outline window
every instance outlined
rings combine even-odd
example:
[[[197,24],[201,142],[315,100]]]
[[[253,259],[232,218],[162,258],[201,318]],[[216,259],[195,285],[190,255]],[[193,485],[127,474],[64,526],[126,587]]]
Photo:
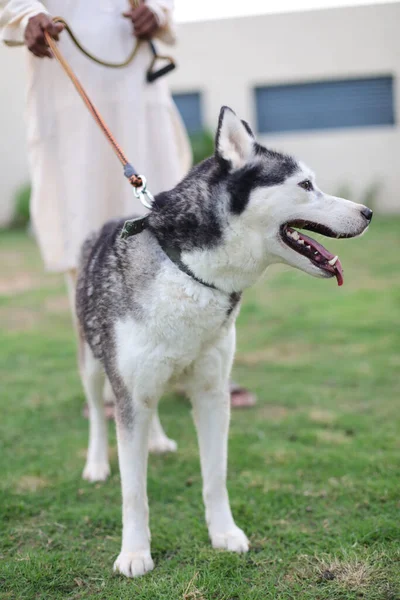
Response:
[[[197,133],[203,130],[203,124],[201,102],[201,95],[197,91],[192,93],[181,93],[173,94],[173,98],[176,104],[182,118],[189,133]]]
[[[255,95],[258,129],[259,133],[267,133],[357,127],[365,127],[383,125],[393,125],[395,121],[393,94],[393,77],[376,77],[371,78],[317,82],[301,84],[282,85],[256,88]]]

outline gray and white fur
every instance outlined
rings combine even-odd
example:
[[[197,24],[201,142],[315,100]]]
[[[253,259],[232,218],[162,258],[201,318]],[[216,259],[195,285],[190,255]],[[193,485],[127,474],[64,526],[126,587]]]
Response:
[[[110,222],[86,241],[83,247],[77,287],[76,303],[81,343],[81,375],[90,410],[89,450],[83,476],[91,481],[104,480],[110,472],[102,394],[105,374],[111,384],[116,400],[116,420],[123,503],[123,524],[122,547],[114,566],[115,570],[129,577],[141,575],[152,569],[146,478],[149,433],[151,428],[162,430],[156,413],[159,400],[168,386],[179,381],[191,400],[199,444],[206,520],[213,547],[245,553],[249,546],[246,536],[233,519],[226,487],[227,445],[230,411],[228,384],[235,348],[235,325],[241,293],[259,279],[271,263],[287,263],[317,277],[333,277],[338,272],[337,257],[330,261],[305,242],[290,225],[322,232],[331,237],[354,237],[364,232],[373,214],[366,207],[322,193],[316,186],[314,174],[303,164],[290,157],[267,149],[257,143],[248,125],[239,119],[231,109],[223,107],[219,118],[215,155],[193,168],[175,188],[156,196],[145,231],[135,236],[121,240],[122,220]]]

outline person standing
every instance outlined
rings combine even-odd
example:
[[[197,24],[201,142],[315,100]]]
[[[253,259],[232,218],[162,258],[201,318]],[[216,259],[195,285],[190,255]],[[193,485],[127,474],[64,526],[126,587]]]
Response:
[[[142,43],[134,59],[127,67],[120,69],[106,68],[91,61],[77,49],[67,35],[60,35],[63,26],[52,23],[52,16],[60,15],[70,24],[77,37],[95,56],[111,62],[123,61],[130,53],[135,42],[131,30],[139,40],[157,36],[167,43],[174,42],[172,22],[173,0],[148,0],[137,9],[130,9],[127,0],[14,0],[8,1],[0,0],[3,9],[0,20],[3,41],[10,46],[24,44],[28,47],[27,124],[27,138],[32,185],[31,216],[45,265],[48,270],[73,274],[77,267],[81,244],[90,232],[101,227],[108,219],[130,215],[142,207],[134,198],[132,188],[123,176],[121,165],[73,86],[57,62],[51,59],[51,53],[44,39],[45,30],[58,39],[60,50],[74,70],[120,144],[139,172],[146,175],[154,194],[174,186],[191,166],[191,154],[186,132],[168,90],[166,78],[161,78],[150,84],[146,82],[146,72],[152,57],[149,44]]]

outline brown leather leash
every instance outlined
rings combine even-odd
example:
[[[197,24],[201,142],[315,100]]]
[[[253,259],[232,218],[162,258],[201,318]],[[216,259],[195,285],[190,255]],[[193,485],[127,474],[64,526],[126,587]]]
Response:
[[[134,194],[142,203],[147,208],[151,208],[154,199],[147,187],[147,182],[145,176],[138,174],[115,139],[100,113],[89,97],[84,88],[68,63],[60,51],[55,41],[46,30],[44,34],[46,41],[55,57],[71,81],[98,125],[108,140],[121,163],[124,170],[124,174],[130,183],[134,188]],[[159,56],[150,39],[150,43],[154,56],[150,68],[147,74],[147,80],[152,81],[175,67],[174,62],[168,57]],[[62,17],[54,17],[53,23],[62,23],[78,48],[87,56],[96,62],[105,66],[114,67],[118,67],[125,66],[132,61],[140,45],[140,40],[136,45],[127,60],[122,63],[107,63],[98,59],[89,53],[77,40],[68,25]],[[142,231],[144,227],[144,223],[143,218],[135,220],[126,221],[122,234],[123,237]],[[159,58],[164,58],[169,59],[171,63],[156,73],[152,71],[155,61]],[[133,8],[137,8],[140,4],[142,0],[128,0]]]
[[[55,41],[46,30],[44,34],[47,42],[53,54],[68,76],[90,112],[110,143],[114,150],[124,169],[124,173],[133,187],[138,188],[143,185],[143,179],[134,170],[132,166],[127,159],[123,151],[115,139],[98,110],[93,103],[67,61],[60,51]],[[55,18],[53,22],[60,22],[60,18]]]

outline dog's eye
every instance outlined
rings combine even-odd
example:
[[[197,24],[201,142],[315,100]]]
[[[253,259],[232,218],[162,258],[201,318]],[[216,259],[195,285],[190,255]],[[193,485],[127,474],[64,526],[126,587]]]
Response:
[[[311,191],[314,189],[311,181],[309,180],[305,180],[301,182],[298,185],[307,191]]]

